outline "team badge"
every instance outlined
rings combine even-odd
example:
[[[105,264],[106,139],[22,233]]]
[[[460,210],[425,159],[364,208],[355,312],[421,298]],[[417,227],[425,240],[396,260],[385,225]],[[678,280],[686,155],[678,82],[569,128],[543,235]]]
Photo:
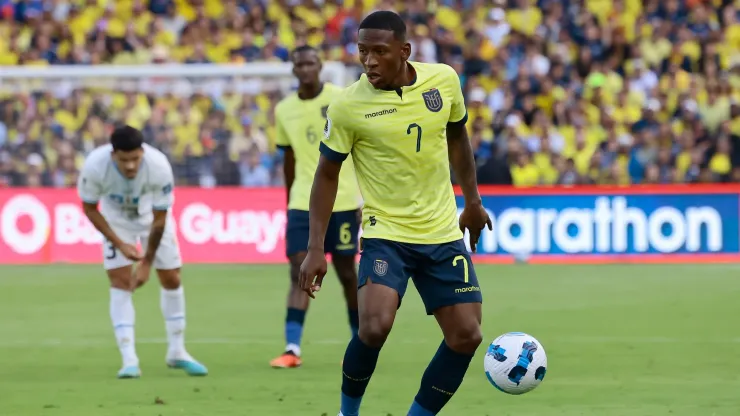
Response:
[[[443,108],[443,103],[441,95],[439,90],[433,87],[432,89],[423,93],[422,94],[425,104],[428,110],[432,112],[438,112]]]
[[[331,119],[327,117],[324,129],[324,135],[326,139],[329,139],[332,125]]]
[[[321,113],[323,118],[326,118],[327,116],[328,106],[322,106],[321,109]]]
[[[379,276],[383,276],[387,274],[388,268],[388,264],[386,261],[382,260],[375,260],[374,266],[374,270],[375,274]]]

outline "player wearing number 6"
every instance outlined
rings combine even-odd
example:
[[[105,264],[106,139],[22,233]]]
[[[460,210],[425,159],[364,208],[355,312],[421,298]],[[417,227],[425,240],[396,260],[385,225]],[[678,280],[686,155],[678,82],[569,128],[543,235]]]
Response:
[[[174,201],[174,180],[171,166],[163,153],[143,143],[142,133],[128,125],[114,130],[109,144],[93,150],[86,159],[78,181],[78,190],[86,216],[105,239],[103,246],[103,264],[110,281],[110,315],[123,363],[118,378],[136,378],[140,376],[139,361],[135,350],[134,333],[135,314],[132,297],[134,290],[148,281],[151,267],[155,267],[162,287],[160,297],[161,309],[164,317],[169,346],[165,360],[169,367],[182,369],[190,375],[201,376],[208,374],[206,368],[190,356],[184,347],[185,313],[184,294],[180,279],[181,257],[177,243],[170,209]],[[136,243],[141,243],[144,254],[139,253]],[[133,263],[141,261],[134,271]]]
[[[317,51],[309,46],[302,46],[292,52],[293,72],[299,82],[298,91],[283,99],[276,107],[277,145],[284,150],[284,175],[286,184],[288,209],[286,235],[287,255],[290,262],[290,287],[288,293],[285,332],[286,348],[282,354],[270,362],[274,368],[293,368],[301,365],[301,343],[304,321],[309,304],[309,298],[298,285],[298,274],[300,266],[306,256],[309,234],[309,201],[311,185],[319,158],[319,146],[329,103],[341,91],[339,87],[320,81],[321,64]],[[330,215],[324,242],[321,249],[322,254],[331,253],[335,269],[344,290],[352,333],[356,333],[358,326],[357,299],[357,275],[355,261],[359,228],[361,199],[351,159],[338,176],[338,191],[336,201],[330,209]]]
[[[347,348],[344,358],[340,416],[358,415],[361,401],[411,277],[429,314],[435,316],[445,337],[422,378],[420,387],[408,415],[433,415],[439,412],[459,387],[481,339],[481,292],[463,237],[463,229],[469,230],[471,247],[475,248],[482,228],[492,223],[482,206],[477,187],[473,152],[464,127],[467,115],[458,75],[448,65],[407,62],[411,49],[403,20],[393,12],[379,11],[367,16],[360,25],[358,40],[359,53],[365,72],[358,81],[346,88],[330,106],[310,203],[310,236],[308,254],[301,268],[301,286],[312,295],[320,286],[327,269],[322,250],[343,161],[351,154],[364,200],[359,281],[360,331]],[[458,221],[455,198],[450,179],[450,165],[465,196],[465,207]]]

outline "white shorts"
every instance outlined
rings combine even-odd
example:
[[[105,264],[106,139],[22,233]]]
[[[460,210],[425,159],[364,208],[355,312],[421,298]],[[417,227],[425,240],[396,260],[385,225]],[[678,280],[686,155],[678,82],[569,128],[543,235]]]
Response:
[[[168,270],[177,269],[182,266],[182,261],[175,230],[173,226],[167,226],[155,255],[153,266],[156,270]],[[105,271],[131,265],[135,263],[126,257],[107,240],[103,242],[103,263]],[[130,228],[128,229],[118,226],[110,225],[117,236],[126,243],[136,245],[140,242],[142,253],[146,253],[149,236],[149,230],[143,231],[134,231]]]

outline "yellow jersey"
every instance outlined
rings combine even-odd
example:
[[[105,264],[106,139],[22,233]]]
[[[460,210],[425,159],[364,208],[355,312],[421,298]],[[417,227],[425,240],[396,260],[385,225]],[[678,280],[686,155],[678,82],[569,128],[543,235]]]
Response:
[[[359,80],[340,93],[330,106],[320,150],[327,159],[341,162],[351,153],[364,203],[363,212],[363,238],[379,238],[403,243],[438,244],[459,240],[463,237],[458,225],[456,201],[450,178],[446,129],[448,123],[465,123],[467,115],[458,74],[448,65],[410,62],[416,72],[416,78],[412,84],[397,91],[376,90],[363,74]]]
[[[295,163],[295,178],[290,191],[288,209],[308,211],[310,196],[314,175],[319,162],[320,153],[318,149],[322,130],[325,124],[327,109],[333,98],[341,91],[340,87],[326,83],[317,97],[307,100],[300,99],[297,93],[291,94],[278,103],[275,110],[276,132],[276,145],[281,148],[290,148],[294,151]],[[348,161],[341,169],[337,197],[334,207],[333,212],[357,210],[362,203],[352,161]]]

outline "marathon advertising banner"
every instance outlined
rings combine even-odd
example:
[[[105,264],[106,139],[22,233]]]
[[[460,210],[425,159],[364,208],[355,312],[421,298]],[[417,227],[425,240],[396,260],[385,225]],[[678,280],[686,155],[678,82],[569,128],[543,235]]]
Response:
[[[485,230],[481,236],[475,261],[482,263],[506,263],[523,262],[556,264],[730,262],[740,262],[740,186],[647,186],[623,188],[535,188],[481,187],[483,203],[493,222],[493,231]],[[286,223],[284,189],[207,189],[181,188],[176,190],[176,201],[173,211],[180,246],[185,263],[286,263],[284,234]],[[0,189],[0,264],[102,263],[102,238],[85,217],[75,189]],[[458,196],[458,206],[462,209],[463,198]]]

